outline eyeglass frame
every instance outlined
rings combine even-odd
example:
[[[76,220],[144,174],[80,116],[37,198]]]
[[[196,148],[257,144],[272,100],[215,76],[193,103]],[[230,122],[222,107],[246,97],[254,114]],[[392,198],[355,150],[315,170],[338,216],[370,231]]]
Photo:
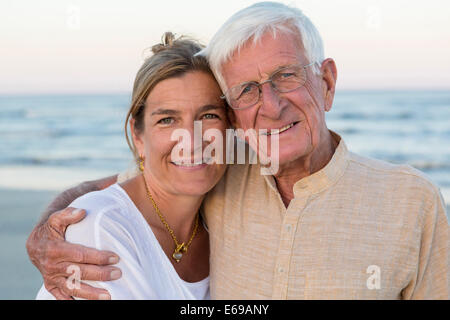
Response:
[[[298,87],[284,92],[279,91],[272,81],[272,77],[279,72],[285,69],[292,68],[290,67],[301,66],[306,72],[306,68],[316,64],[316,62],[313,62],[306,65],[302,66],[300,65],[302,64],[294,64],[281,68],[278,70],[272,73],[268,79],[262,82],[250,81],[241,83],[227,90],[224,94],[220,96],[221,99],[226,100],[231,108],[235,110],[243,110],[252,107],[258,103],[260,101],[261,97],[261,86],[266,83],[270,82],[271,83],[271,87],[276,91],[283,93],[288,93],[298,89],[304,86],[307,81],[307,73],[305,73],[306,78],[304,83]],[[256,102],[248,106],[241,108],[237,108],[233,107],[231,103],[228,100],[226,96],[227,92],[236,87],[245,85],[246,84],[256,84],[257,87],[259,92],[257,101]]]

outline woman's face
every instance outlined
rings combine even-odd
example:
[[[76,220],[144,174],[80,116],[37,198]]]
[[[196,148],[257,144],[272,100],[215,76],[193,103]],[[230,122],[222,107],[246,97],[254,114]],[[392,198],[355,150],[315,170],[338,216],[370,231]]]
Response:
[[[207,164],[199,152],[194,153],[194,121],[201,121],[202,129],[202,138],[204,132],[209,129],[215,129],[221,132],[224,142],[221,147],[225,146],[225,131],[228,127],[227,112],[224,102],[220,99],[221,91],[216,81],[211,75],[201,71],[192,71],[181,76],[164,80],[157,84],[146,99],[144,117],[144,126],[140,132],[136,132],[132,121],[132,129],[134,142],[139,154],[143,156],[146,177],[152,178],[152,182],[162,187],[165,191],[173,194],[194,195],[202,195],[209,191],[219,180],[226,170],[226,164]],[[173,135],[176,129],[182,129],[185,134],[189,133],[191,149],[190,153],[180,151],[180,146],[187,146],[185,139],[180,145]],[[199,142],[203,150],[212,142]],[[199,159],[198,154],[203,160]]]

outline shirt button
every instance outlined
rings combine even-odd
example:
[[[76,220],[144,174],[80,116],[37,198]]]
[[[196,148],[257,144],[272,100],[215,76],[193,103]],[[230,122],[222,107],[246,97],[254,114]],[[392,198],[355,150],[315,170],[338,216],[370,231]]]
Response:
[[[284,272],[284,268],[283,267],[279,267],[278,270],[279,273],[283,273]]]
[[[285,230],[288,232],[290,232],[292,228],[291,224],[286,224],[285,226]]]

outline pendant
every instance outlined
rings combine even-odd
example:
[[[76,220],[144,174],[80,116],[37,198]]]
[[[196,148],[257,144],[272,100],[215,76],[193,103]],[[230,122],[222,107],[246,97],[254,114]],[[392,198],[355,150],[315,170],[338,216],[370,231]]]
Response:
[[[172,257],[176,260],[177,264],[181,259],[183,255],[182,251],[183,252],[186,252],[187,250],[184,243],[180,243],[182,244],[177,245],[176,249],[175,249],[173,254]]]

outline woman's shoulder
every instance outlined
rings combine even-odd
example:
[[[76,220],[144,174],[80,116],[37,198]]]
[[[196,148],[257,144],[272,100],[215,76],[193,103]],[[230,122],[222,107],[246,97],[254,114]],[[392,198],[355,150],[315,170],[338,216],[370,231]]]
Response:
[[[133,220],[136,216],[133,212],[133,205],[123,190],[117,183],[103,190],[88,193],[78,198],[70,204],[70,207],[82,209],[86,210],[86,215],[84,219],[79,222],[68,227],[66,233],[66,240],[70,242],[92,247],[99,249],[104,249],[105,238],[110,240],[124,238],[129,238],[133,228]]]
[[[119,208],[128,206],[123,195],[123,190],[118,184],[114,184],[109,187],[102,190],[90,192],[81,196],[73,201],[69,206],[71,207],[80,208],[87,210],[91,209],[96,211],[104,211],[105,208]]]

